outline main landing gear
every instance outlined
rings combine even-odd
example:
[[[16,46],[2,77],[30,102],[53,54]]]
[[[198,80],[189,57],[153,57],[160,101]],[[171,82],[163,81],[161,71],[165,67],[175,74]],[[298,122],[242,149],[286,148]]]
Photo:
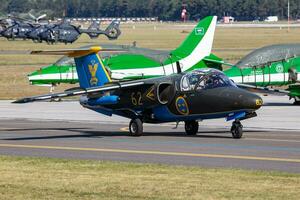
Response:
[[[240,121],[239,120],[235,120],[232,124],[231,130],[232,136],[235,139],[240,139],[242,137],[243,133],[243,127]]]
[[[185,121],[185,131],[187,135],[196,135],[198,132],[199,125],[198,121]]]
[[[52,84],[50,88],[50,94],[53,94],[56,86],[58,86],[56,84]],[[56,99],[51,99],[50,102],[59,102],[63,99],[59,98],[54,98]]]
[[[142,135],[143,133],[143,124],[142,120],[138,118],[135,118],[131,120],[129,124],[129,132],[130,136],[134,136],[137,137]],[[232,124],[231,130],[232,136],[234,139],[238,139],[242,138],[243,134],[243,126],[240,121],[241,120],[235,120]],[[185,121],[185,129],[186,135],[193,136],[191,135],[195,135],[198,133],[199,125],[198,121],[193,120],[191,121]]]
[[[242,137],[243,133],[243,127],[240,121],[239,120],[235,120],[232,124],[231,130],[232,136],[235,139],[240,139]],[[185,121],[185,131],[187,135],[196,135],[198,133],[199,123],[196,121]]]
[[[130,136],[136,136],[134,137],[141,136],[143,132],[143,123],[141,119],[137,118],[133,119],[132,119],[129,124],[129,130]]]

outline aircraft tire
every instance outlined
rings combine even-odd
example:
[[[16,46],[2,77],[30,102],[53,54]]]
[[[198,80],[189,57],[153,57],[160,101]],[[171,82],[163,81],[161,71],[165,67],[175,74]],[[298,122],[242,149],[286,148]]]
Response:
[[[198,132],[199,127],[199,123],[196,121],[185,121],[185,131],[187,135],[196,135]]]
[[[292,104],[296,105],[300,105],[300,101],[294,101],[294,103]]]
[[[141,119],[137,118],[136,119],[132,119],[129,124],[129,132],[130,136],[134,136],[137,137],[142,135],[143,131],[143,123]]]
[[[292,104],[296,105],[300,105],[300,98],[299,97],[295,97],[294,99],[294,103]]]
[[[238,121],[234,121],[236,122],[233,122],[231,129],[232,136],[234,139],[238,139],[242,138],[243,134],[243,128],[242,124]]]

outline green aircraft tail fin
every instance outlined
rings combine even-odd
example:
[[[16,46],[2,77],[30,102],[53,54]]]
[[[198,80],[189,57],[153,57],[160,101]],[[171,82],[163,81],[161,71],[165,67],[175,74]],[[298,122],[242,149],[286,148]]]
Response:
[[[200,56],[200,54],[202,58],[206,56],[209,56],[211,52],[213,42],[215,29],[217,20],[217,16],[208,16],[199,22],[198,24],[178,48],[171,52],[173,53],[171,54],[179,58],[183,58],[186,57],[195,52],[196,53]]]

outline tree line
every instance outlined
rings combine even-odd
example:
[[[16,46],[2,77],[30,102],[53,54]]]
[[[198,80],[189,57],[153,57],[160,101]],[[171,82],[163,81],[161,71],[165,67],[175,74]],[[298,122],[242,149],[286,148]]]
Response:
[[[288,0],[203,0],[1,0],[0,7],[0,14],[5,15],[9,13],[25,13],[31,10],[41,13],[47,13],[49,17],[157,17],[162,20],[180,20],[180,15],[183,7],[187,7],[188,15],[189,20],[196,20],[208,15],[216,15],[219,17],[226,15],[235,17],[238,20],[248,20],[263,19],[267,16],[277,15],[282,20],[287,19],[288,8]],[[290,0],[290,15],[292,19],[300,19],[300,0]]]

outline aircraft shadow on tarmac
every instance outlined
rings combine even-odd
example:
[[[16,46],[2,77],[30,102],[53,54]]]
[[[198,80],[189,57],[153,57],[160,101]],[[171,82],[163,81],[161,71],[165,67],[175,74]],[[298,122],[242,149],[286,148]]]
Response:
[[[74,134],[52,135],[42,136],[24,137],[4,138],[0,140],[14,141],[35,140],[59,139],[76,138],[98,138],[113,137],[124,136],[130,138],[141,138],[139,137],[135,137],[129,136],[127,132],[121,131],[107,131],[87,130],[91,128],[35,128],[31,129],[10,129],[5,131],[56,131],[58,130],[78,133],[79,134]],[[217,130],[213,131],[199,131],[197,135],[191,136],[185,135],[185,133],[183,132],[145,132],[142,137],[152,136],[157,137],[155,136],[162,137],[185,137],[208,138],[215,138],[228,139],[232,139],[231,133],[226,130]],[[266,132],[268,131],[253,130],[243,131],[246,133],[257,132]],[[212,135],[206,135],[210,133]]]

